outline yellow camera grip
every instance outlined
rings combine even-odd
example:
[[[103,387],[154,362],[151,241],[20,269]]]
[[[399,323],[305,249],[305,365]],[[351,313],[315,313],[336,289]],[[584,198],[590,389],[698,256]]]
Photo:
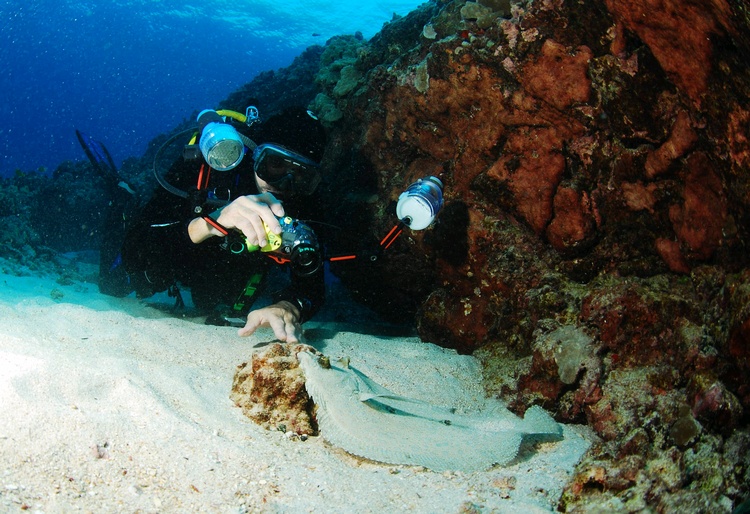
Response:
[[[252,252],[259,250],[262,252],[272,252],[277,250],[281,247],[282,241],[282,237],[272,232],[263,220],[263,226],[267,236],[267,244],[261,248],[257,245],[253,245],[249,244],[246,239],[247,249]]]

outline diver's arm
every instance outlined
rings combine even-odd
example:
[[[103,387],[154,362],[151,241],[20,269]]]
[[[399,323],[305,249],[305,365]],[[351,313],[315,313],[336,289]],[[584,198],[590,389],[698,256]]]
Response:
[[[324,272],[322,267],[313,274],[306,277],[302,277],[292,274],[292,280],[290,285],[274,297],[275,303],[287,302],[295,307],[299,313],[298,322],[303,323],[313,317],[320,309],[325,301],[325,293]]]
[[[190,240],[194,243],[197,244],[201,243],[213,236],[222,237],[226,235],[225,233],[216,228],[203,218],[195,218],[189,222],[187,229]]]
[[[268,326],[272,328],[277,339],[292,343],[297,343],[302,334],[301,324],[312,317],[321,307],[325,298],[324,272],[322,268],[310,277],[293,276],[292,284],[274,297],[274,304],[249,312],[245,326],[238,331],[238,335],[245,337],[252,335],[260,326]]]

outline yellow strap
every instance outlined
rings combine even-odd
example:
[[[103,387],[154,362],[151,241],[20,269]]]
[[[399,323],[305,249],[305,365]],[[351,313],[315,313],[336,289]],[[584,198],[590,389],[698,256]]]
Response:
[[[229,110],[218,110],[217,113],[221,116],[226,116],[234,119],[242,123],[246,123],[247,119],[245,115],[235,111]]]

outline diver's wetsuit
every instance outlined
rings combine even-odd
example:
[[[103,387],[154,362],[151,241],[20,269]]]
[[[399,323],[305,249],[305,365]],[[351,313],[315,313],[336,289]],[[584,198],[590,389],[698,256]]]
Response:
[[[232,307],[243,292],[250,277],[267,271],[269,266],[277,265],[259,251],[234,253],[225,247],[225,237],[212,237],[198,244],[191,242],[188,233],[188,223],[198,216],[194,211],[197,200],[182,198],[160,188],[129,226],[122,249],[122,260],[133,287],[139,296],[144,297],[166,290],[176,282],[190,288],[194,304],[201,311],[210,312],[220,306]],[[273,283],[268,286],[275,302],[285,300],[300,308],[302,321],[309,320],[322,305],[325,293],[323,272],[322,268],[307,278],[292,274],[291,284],[278,291],[273,291]],[[232,200],[243,195],[259,194],[254,179],[251,156],[247,155],[235,169],[223,172],[211,170],[210,190],[219,198]],[[179,157],[167,175],[169,182],[184,191],[196,191],[197,178],[202,159],[188,161]],[[301,219],[309,219],[310,207],[316,205],[314,195],[301,202],[284,201],[285,214]],[[248,301],[242,310],[234,314],[245,315],[252,304]],[[208,215],[217,208],[208,206],[204,212]]]

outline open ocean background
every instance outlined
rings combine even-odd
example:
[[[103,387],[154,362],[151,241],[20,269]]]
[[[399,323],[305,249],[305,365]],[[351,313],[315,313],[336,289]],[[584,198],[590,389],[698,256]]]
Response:
[[[119,166],[126,157],[142,155],[150,139],[169,130],[197,110],[210,108],[261,72],[285,67],[306,48],[315,44],[323,45],[332,36],[360,32],[368,39],[396,14],[403,16],[423,2],[417,0],[299,1],[238,0],[192,1],[116,0],[107,2],[50,0],[0,1],[0,176],[11,176],[16,170],[33,171],[42,168],[51,173],[63,160],[85,160],[74,133],[75,127],[104,142]]]

